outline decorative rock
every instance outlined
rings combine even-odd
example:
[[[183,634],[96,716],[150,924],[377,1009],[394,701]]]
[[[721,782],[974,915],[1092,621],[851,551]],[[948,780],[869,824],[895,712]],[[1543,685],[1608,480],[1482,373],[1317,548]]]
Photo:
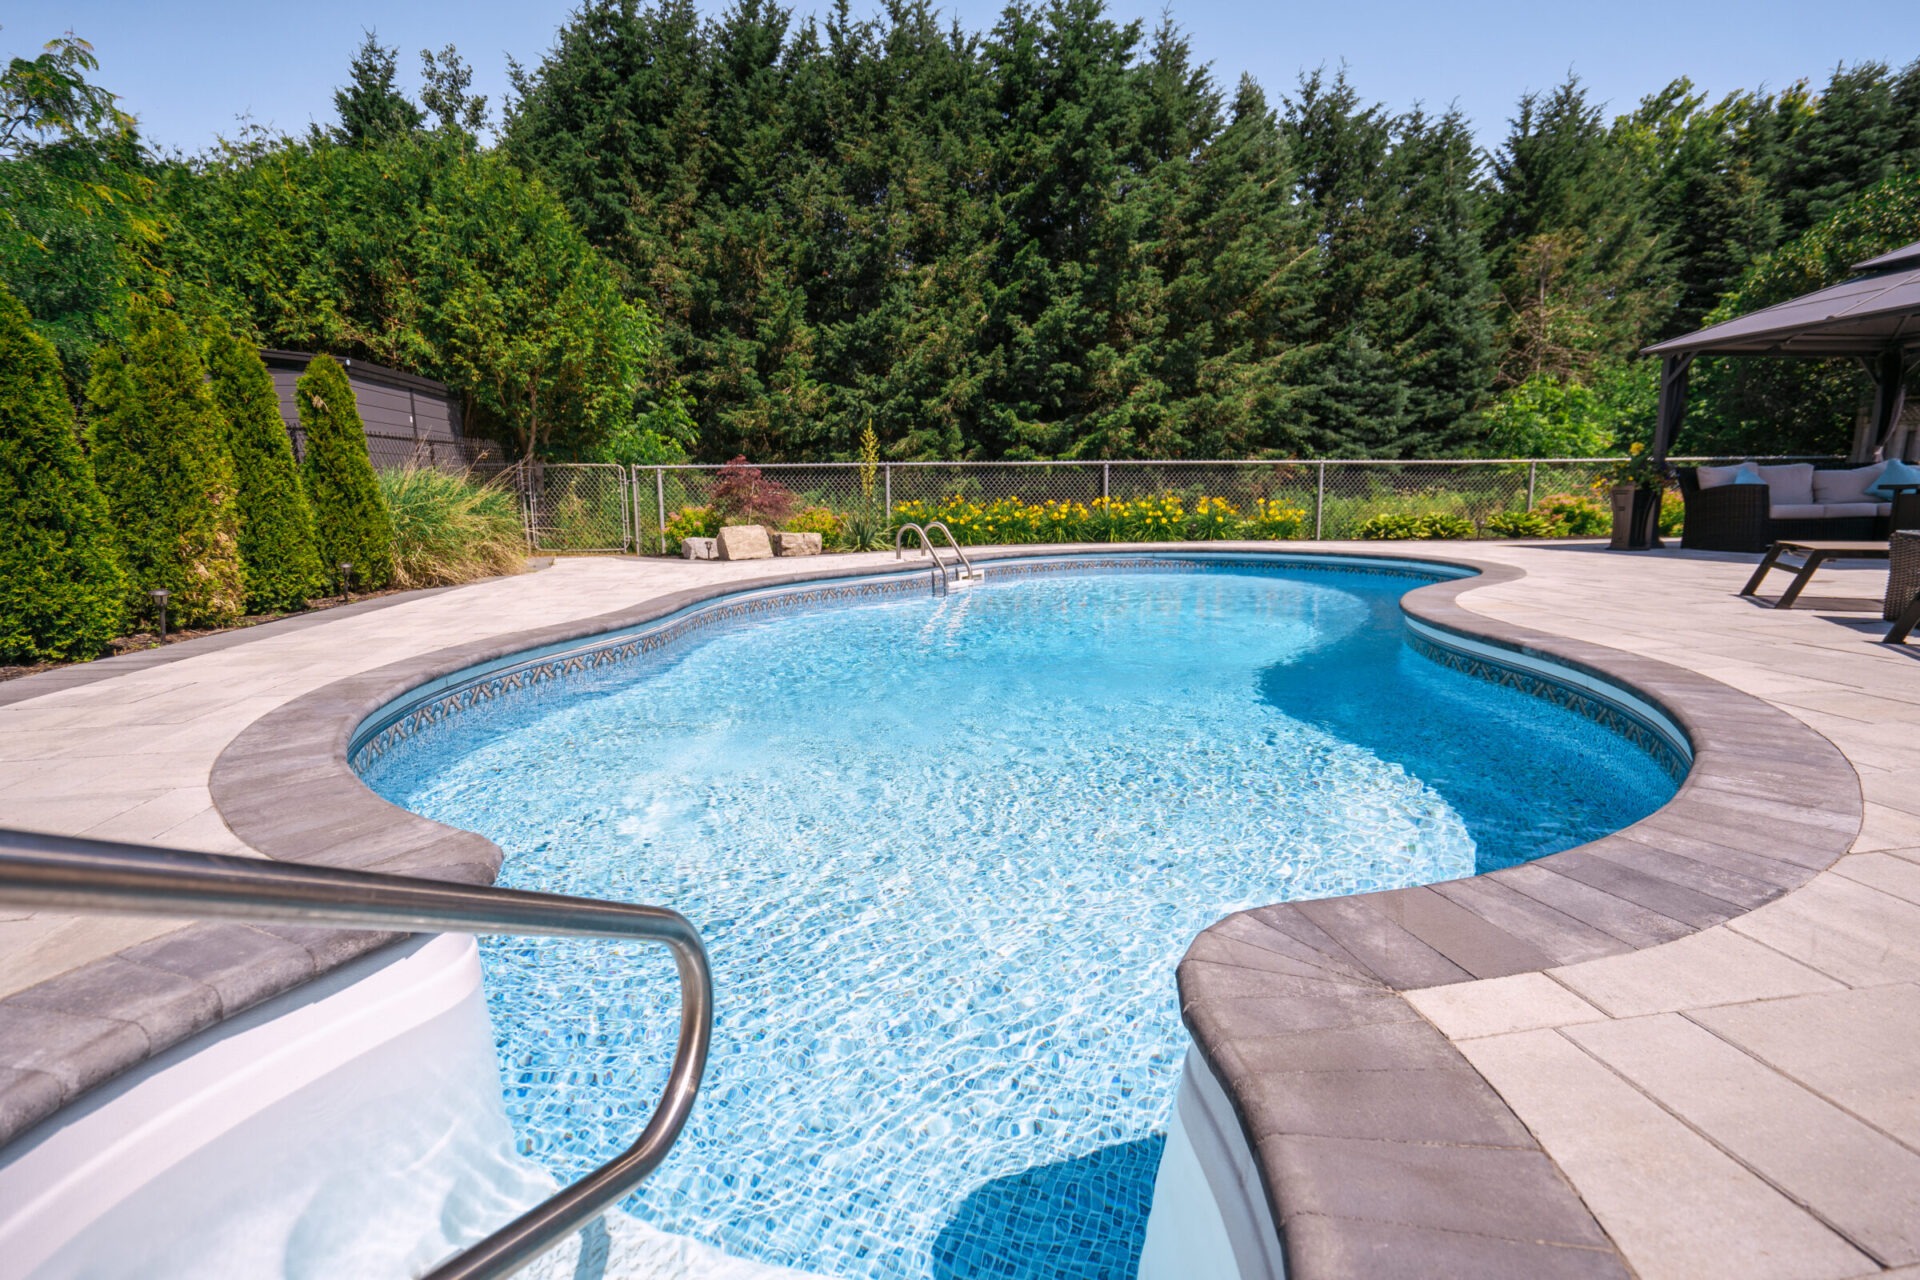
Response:
[[[822,534],[816,532],[780,532],[771,533],[773,553],[779,557],[817,555],[823,550]]]
[[[767,558],[771,558],[773,553],[767,530],[759,525],[744,526],[729,526],[721,529],[717,538],[719,559],[728,561]]]
[[[685,558],[691,560],[712,560],[718,558],[717,539],[706,537],[687,537],[682,539],[682,553]]]

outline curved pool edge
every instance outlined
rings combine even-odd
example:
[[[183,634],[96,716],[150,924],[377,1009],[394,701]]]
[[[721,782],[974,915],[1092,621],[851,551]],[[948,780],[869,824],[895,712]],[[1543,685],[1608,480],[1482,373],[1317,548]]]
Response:
[[[1518,567],[1487,564],[1478,577],[1423,586],[1401,598],[1404,614],[1434,631],[1598,678],[1640,694],[1675,721],[1693,747],[1693,765],[1673,800],[1640,822],[1576,848],[1460,881],[1238,911],[1200,933],[1177,969],[1183,1018],[1196,1044],[1182,1088],[1222,1094],[1238,1125],[1212,1125],[1193,1138],[1224,1218],[1277,1223],[1274,1254],[1236,1252],[1243,1275],[1280,1274],[1299,1280],[1453,1274],[1628,1278],[1631,1272],[1574,1188],[1496,1091],[1402,993],[1477,979],[1516,976],[1667,943],[1733,919],[1791,892],[1848,852],[1864,821],[1862,790],[1852,765],[1830,741],[1784,711],[1700,674],[1661,661],[1504,622],[1464,608],[1461,595],[1526,576]],[[1230,1172],[1249,1164],[1258,1171],[1258,1188]]]
[[[1844,853],[1861,821],[1858,779],[1835,747],[1783,711],[1696,673],[1611,649],[1514,626],[1468,611],[1457,602],[1466,591],[1523,578],[1523,570],[1427,549],[1395,550],[1383,557],[1476,572],[1478,576],[1420,586],[1402,598],[1406,614],[1430,626],[1642,691],[1676,721],[1696,750],[1693,769],[1674,801],[1628,830],[1518,868],[1436,886],[1237,913],[1202,932],[1179,970],[1183,1016],[1246,1136],[1293,1275],[1349,1275],[1378,1265],[1380,1249],[1419,1227],[1317,1211],[1346,1173],[1299,1157],[1297,1138],[1451,1147],[1418,1128],[1420,1106],[1390,1108],[1404,1125],[1357,1140],[1340,1118],[1372,1107],[1363,1091],[1312,1099],[1303,1120],[1299,1092],[1271,1087],[1275,1074],[1356,1070],[1276,1042],[1322,1031],[1352,1031],[1352,1041],[1421,1039],[1416,1031],[1376,1031],[1405,1024],[1438,1036],[1397,992],[1497,973],[1520,973],[1668,941],[1742,913],[1789,890]],[[424,684],[479,665],[657,620],[725,594],[886,572],[925,575],[924,562],[890,567],[824,565],[672,593],[589,619],[433,652],[325,686],[254,721],[219,757],[211,782],[215,804],[235,834],[266,856],[474,882],[492,879],[501,857],[489,840],[405,813],[366,790],[348,764],[349,744],[366,718]],[[169,938],[173,969],[222,993],[226,1017],[392,940],[390,936],[196,925]],[[1445,1109],[1471,1076],[1469,1109],[1512,1115],[1443,1037],[1442,1067],[1428,1065],[1416,1046],[1365,1069],[1434,1073],[1405,1081],[1399,1097]],[[94,1085],[200,1030],[203,1025],[148,1011],[125,1015],[145,1030],[150,1048],[109,1068],[79,1063],[80,1088],[67,1098],[31,1099],[0,1114],[0,1143],[12,1138]],[[1747,831],[1792,870],[1765,891],[1737,901],[1711,876],[1714,842]],[[976,560],[1137,552],[1237,552],[1380,560],[1382,552],[1268,544],[1105,545],[979,550]],[[1498,1242],[1493,1233],[1431,1228],[1442,1244]],[[1798,828],[1774,818],[1782,806],[1817,819]],[[1587,1274],[1595,1274],[1593,1245],[1573,1245]],[[1700,867],[1702,879],[1689,884],[1682,863]],[[1473,1222],[1467,1204],[1446,1221]],[[35,990],[57,999],[58,978]],[[1535,1147],[1508,1148],[1546,1164]]]

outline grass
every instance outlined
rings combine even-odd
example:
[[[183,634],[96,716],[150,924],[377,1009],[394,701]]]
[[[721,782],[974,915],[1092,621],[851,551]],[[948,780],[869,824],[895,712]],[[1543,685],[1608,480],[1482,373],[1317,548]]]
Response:
[[[409,588],[453,585],[524,570],[527,551],[520,510],[514,495],[506,489],[428,467],[410,465],[378,471],[378,481],[392,520],[394,535],[394,586]]]

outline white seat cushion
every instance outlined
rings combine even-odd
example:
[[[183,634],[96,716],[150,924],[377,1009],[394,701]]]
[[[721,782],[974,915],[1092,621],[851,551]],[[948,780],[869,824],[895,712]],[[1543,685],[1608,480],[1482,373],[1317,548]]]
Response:
[[[1827,518],[1857,517],[1873,517],[1882,513],[1883,506],[1870,500],[1862,502],[1822,504]]]
[[[1748,461],[1726,466],[1702,466],[1697,469],[1697,478],[1702,489],[1713,488],[1733,483],[1737,475],[1744,470],[1758,474],[1753,463]]]
[[[1874,502],[1877,498],[1867,495],[1867,489],[1878,480],[1886,465],[1882,462],[1863,467],[1841,470],[1816,471],[1812,478],[1812,492],[1814,501],[1826,504]]]
[[[1760,477],[1770,488],[1769,501],[1777,505],[1802,505],[1816,503],[1813,488],[1814,466],[1809,462],[1756,467]]]
[[[1804,503],[1792,504],[1772,503],[1769,509],[1770,518],[1777,520],[1801,520],[1826,518],[1832,509],[1822,504]]]

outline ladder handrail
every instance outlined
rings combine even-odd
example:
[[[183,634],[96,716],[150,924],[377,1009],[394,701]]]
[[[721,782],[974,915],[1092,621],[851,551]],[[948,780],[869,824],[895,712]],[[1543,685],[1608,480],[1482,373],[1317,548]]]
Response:
[[[955,553],[964,571],[962,577],[973,580],[979,576],[950,529],[943,521],[934,521],[925,528],[924,533],[929,534],[936,529],[944,534]]]
[[[917,523],[908,522],[902,525],[896,533],[896,560],[903,559],[903,544],[907,533],[911,531],[918,535],[921,545],[932,561],[930,569],[932,591],[937,596],[943,594],[946,588],[946,569],[928,535],[926,528]]]
[[[950,528],[942,521],[935,521],[925,526],[911,522],[903,524],[896,532],[896,560],[903,559],[903,544],[909,530],[917,535],[922,548],[932,560],[932,571],[935,576],[934,592],[937,596],[946,590],[948,565],[939,557],[937,549],[930,537],[930,531],[937,530],[943,533],[955,553],[962,582],[978,581],[980,576],[966,556]]]
[[[666,908],[12,830],[0,828],[0,904],[58,912],[200,917],[259,923],[380,930],[638,939],[662,943],[672,950],[681,986],[681,1027],[675,1055],[662,1095],[642,1133],[627,1150],[490,1235],[430,1269],[422,1280],[493,1280],[519,1270],[623,1199],[665,1159],[691,1112],[704,1070],[712,1027],[712,980],[707,955],[697,931],[685,917]]]

